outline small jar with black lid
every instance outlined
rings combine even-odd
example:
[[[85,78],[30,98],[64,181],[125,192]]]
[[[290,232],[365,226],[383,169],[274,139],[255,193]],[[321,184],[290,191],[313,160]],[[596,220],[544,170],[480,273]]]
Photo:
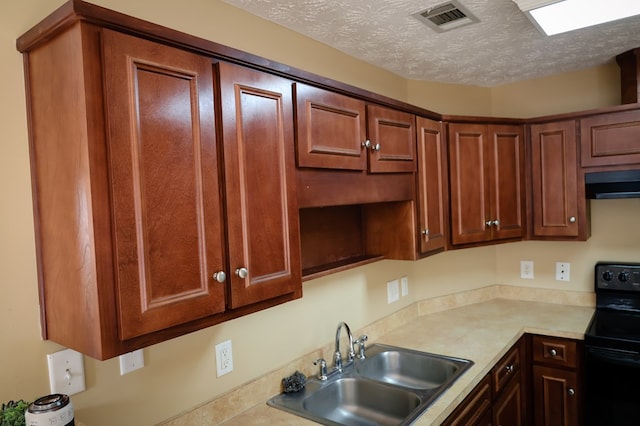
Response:
[[[52,394],[39,398],[29,405],[25,415],[26,426],[75,426],[73,405],[68,395],[61,394]]]

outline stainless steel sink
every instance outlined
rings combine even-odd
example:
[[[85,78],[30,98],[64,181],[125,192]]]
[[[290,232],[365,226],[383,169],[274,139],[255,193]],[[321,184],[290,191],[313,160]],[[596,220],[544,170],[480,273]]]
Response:
[[[380,345],[368,349],[368,358],[357,366],[357,373],[363,377],[413,389],[432,389],[440,387],[456,374],[459,369],[467,365],[466,361],[461,363],[460,360],[438,355],[404,349],[398,350]]]
[[[303,405],[305,410],[320,418],[325,418],[338,424],[361,425],[397,425],[413,411],[421,402],[420,398],[414,393],[395,387],[390,387],[374,381],[351,378],[341,378],[327,384],[304,400]]]
[[[343,367],[343,372],[332,372],[327,380],[309,379],[304,389],[300,392],[278,395],[268,400],[269,405],[326,425],[347,425],[351,426],[380,425],[408,425],[420,416],[466,370],[473,365],[473,361],[380,344],[372,344],[367,347],[365,359],[356,359],[351,363]]]

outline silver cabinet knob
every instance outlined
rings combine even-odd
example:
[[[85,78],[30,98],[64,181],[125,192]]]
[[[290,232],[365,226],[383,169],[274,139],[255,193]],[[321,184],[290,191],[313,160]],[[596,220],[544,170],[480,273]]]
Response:
[[[223,271],[214,272],[212,276],[214,280],[220,283],[224,283],[226,280],[226,273]]]
[[[235,274],[240,278],[243,279],[247,277],[248,275],[248,271],[246,268],[242,267],[235,270]]]
[[[514,365],[512,364],[505,367],[505,369],[507,374],[511,374],[514,370]]]
[[[491,220],[486,221],[485,223],[487,227],[491,227],[493,225],[493,221]]]
[[[553,357],[557,356],[557,352],[555,348],[554,350],[553,348],[549,350],[549,354]]]
[[[429,236],[429,230],[427,229],[423,229],[421,233],[426,237],[427,236]]]
[[[571,223],[575,223],[576,222],[576,218],[575,216],[571,216],[569,219],[570,224]]]
[[[370,148],[371,146],[371,141],[369,140],[365,140],[367,141],[362,142],[362,144],[361,144],[363,148]]]
[[[371,149],[374,151],[380,151],[381,147],[382,146],[378,143],[375,143],[377,144],[371,146]]]
[[[496,219],[492,221],[492,225],[497,227],[497,225],[498,227],[500,223],[499,220]]]
[[[573,388],[569,388],[567,391],[568,395],[571,396],[575,395],[575,390]]]

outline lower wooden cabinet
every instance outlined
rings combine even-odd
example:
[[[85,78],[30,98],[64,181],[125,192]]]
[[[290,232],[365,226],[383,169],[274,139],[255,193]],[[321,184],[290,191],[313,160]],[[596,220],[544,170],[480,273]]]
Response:
[[[474,389],[456,409],[444,422],[442,426],[492,426],[492,412],[491,381],[488,374]]]
[[[554,338],[534,335],[532,339],[533,383],[533,408],[534,426],[575,426],[580,425],[582,420],[580,415],[581,403],[580,373],[581,361],[581,344],[577,341],[569,339]]]
[[[580,426],[584,420],[581,414],[581,388],[582,342],[570,339],[527,334],[512,347],[443,423],[443,426],[529,426]]]
[[[499,426],[521,426],[529,424],[526,415],[526,397],[524,375],[526,362],[525,349],[525,339],[521,338],[493,368],[489,374],[485,377],[449,417],[442,425],[447,426],[484,426],[488,425]]]

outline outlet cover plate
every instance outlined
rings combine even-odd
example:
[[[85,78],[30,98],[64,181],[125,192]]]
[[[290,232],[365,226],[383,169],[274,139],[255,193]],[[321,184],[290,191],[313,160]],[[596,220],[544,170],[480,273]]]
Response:
[[[121,376],[144,367],[144,358],[143,351],[144,350],[140,349],[135,351],[121,355],[119,356],[120,372]]]
[[[522,279],[534,279],[534,262],[530,260],[521,260],[520,263],[520,275]]]
[[[61,394],[72,395],[86,390],[85,381],[85,375],[82,354],[70,349],[66,349],[52,354],[47,355],[49,374],[50,389],[52,394],[61,393]]]
[[[233,371],[233,362],[232,345],[231,340],[227,340],[218,344],[215,346],[216,358],[216,363],[217,377],[227,374]]]

